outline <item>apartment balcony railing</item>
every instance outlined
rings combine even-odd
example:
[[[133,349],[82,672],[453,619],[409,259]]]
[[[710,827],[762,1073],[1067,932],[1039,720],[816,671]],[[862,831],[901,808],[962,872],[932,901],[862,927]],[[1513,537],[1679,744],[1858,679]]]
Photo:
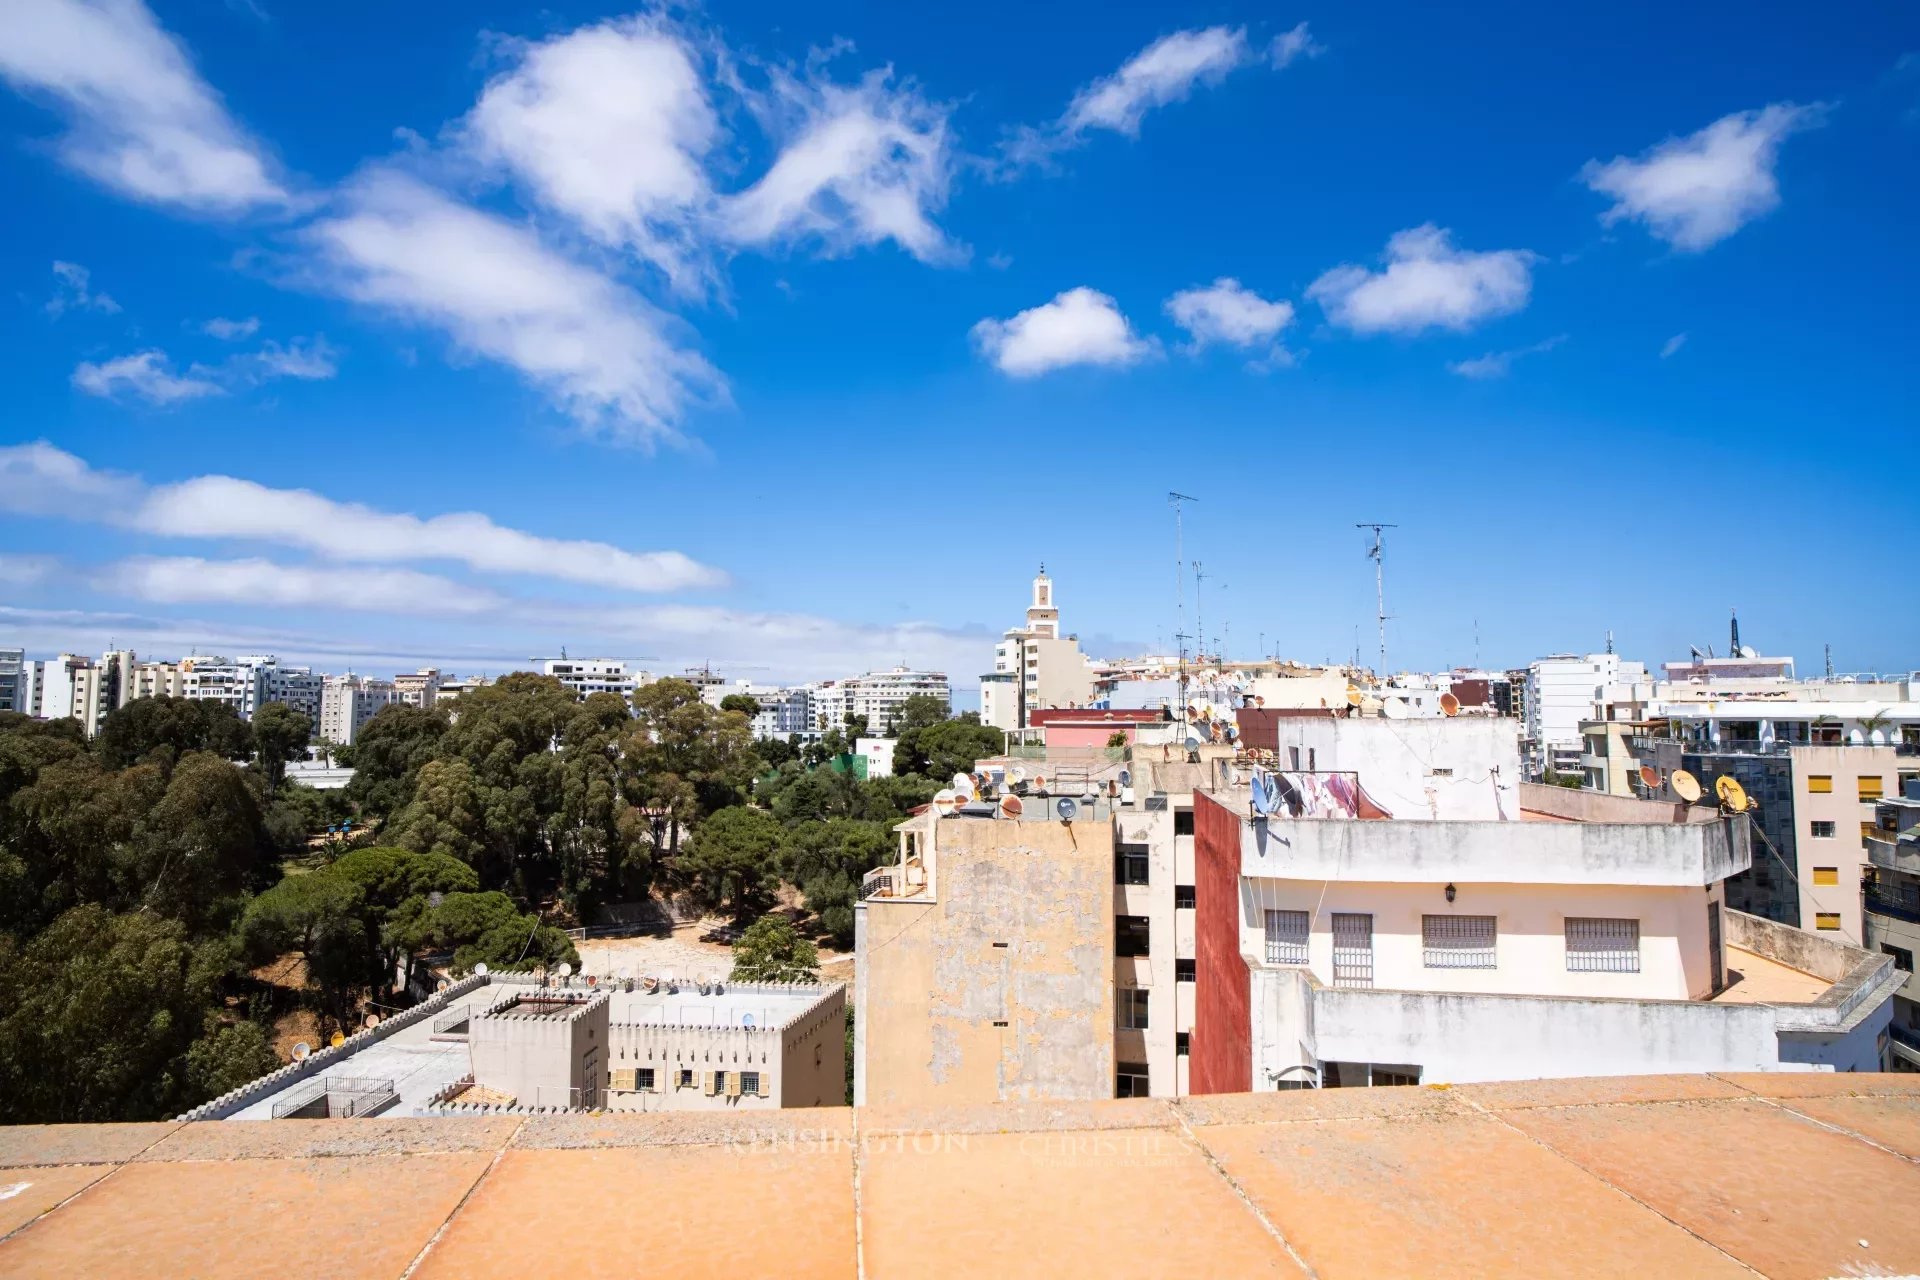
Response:
[[[1882,889],[1868,888],[1863,891],[1863,908],[1867,912],[1913,923],[1920,923],[1920,891],[1909,893],[1890,893]]]

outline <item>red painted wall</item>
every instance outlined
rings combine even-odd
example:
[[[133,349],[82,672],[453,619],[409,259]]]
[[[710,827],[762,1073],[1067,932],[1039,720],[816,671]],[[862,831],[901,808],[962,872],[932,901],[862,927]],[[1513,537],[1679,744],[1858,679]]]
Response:
[[[1189,1087],[1192,1094],[1251,1092],[1250,985],[1248,969],[1239,952],[1240,816],[1203,793],[1195,794],[1196,955],[1196,1006],[1189,1061]]]

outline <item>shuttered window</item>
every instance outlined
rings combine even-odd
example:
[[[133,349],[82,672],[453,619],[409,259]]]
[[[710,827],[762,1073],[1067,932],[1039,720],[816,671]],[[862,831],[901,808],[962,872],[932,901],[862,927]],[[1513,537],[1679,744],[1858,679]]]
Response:
[[[1423,957],[1425,968],[1496,968],[1496,922],[1493,916],[1473,915],[1423,915]]]
[[[1838,931],[1841,927],[1841,917],[1839,913],[1816,913],[1816,924],[1818,930],[1829,931]]]
[[[1837,886],[1839,882],[1837,867],[1814,867],[1813,881],[1814,885]]]
[[[1832,775],[1808,775],[1808,793],[1819,794],[1828,794],[1832,792]]]
[[[1878,776],[1865,776],[1857,778],[1857,797],[1861,802],[1876,801],[1882,798],[1884,782],[1883,778]]]
[[[1640,972],[1639,923],[1638,919],[1586,918],[1568,917],[1565,922],[1565,939],[1567,970],[1572,972]]]

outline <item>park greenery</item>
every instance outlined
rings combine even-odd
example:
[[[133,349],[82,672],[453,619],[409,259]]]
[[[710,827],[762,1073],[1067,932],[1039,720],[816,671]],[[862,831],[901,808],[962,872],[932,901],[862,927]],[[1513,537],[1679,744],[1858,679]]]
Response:
[[[518,673],[464,694],[452,708],[387,707],[332,756],[356,770],[345,792],[316,792],[288,778],[287,765],[307,751],[312,726],[301,712],[274,702],[244,722],[223,704],[166,697],[138,699],[111,713],[90,742],[75,723],[0,713],[0,1122],[144,1120],[175,1114],[276,1067],[275,1030],[291,1015],[350,1030],[366,1012],[407,1005],[431,990],[438,972],[541,967],[579,960],[564,929],[592,920],[600,906],[666,899],[743,923],[743,976],[796,977],[817,971],[815,940],[848,949],[861,877],[897,848],[892,830],[955,772],[1003,748],[1003,734],[930,698],[910,698],[893,720],[895,777],[860,778],[850,749],[868,727],[856,719],[809,743],[752,740],[753,701],[738,693],[710,706],[691,683],[669,679],[641,688],[629,703],[610,693],[579,699],[549,677]]]

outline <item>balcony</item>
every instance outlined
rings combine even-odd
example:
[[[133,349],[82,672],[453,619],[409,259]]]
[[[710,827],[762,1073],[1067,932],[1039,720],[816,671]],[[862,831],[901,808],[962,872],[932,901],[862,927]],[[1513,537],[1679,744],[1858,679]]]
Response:
[[[1895,840],[1892,833],[1887,833],[1882,837],[1866,837],[1863,841],[1867,854],[1869,864],[1880,869],[1920,876],[1920,839]]]

